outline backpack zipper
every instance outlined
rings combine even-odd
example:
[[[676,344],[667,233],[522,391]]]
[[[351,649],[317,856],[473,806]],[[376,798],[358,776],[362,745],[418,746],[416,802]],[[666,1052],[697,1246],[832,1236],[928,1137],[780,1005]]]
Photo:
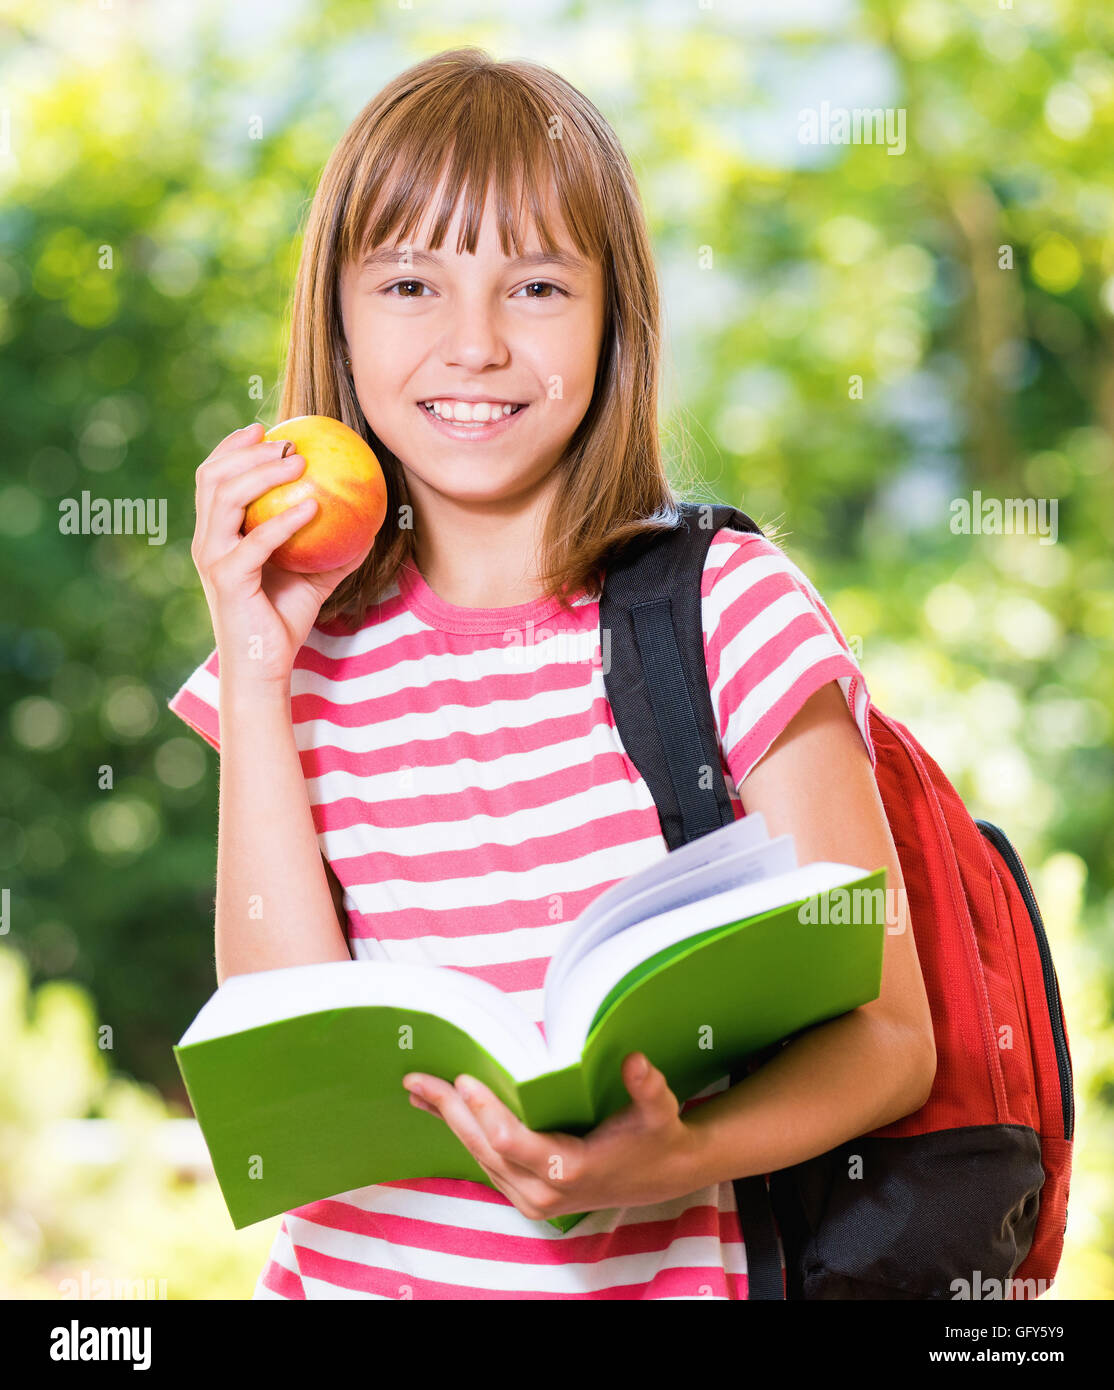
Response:
[[[1062,1102],[1065,1140],[1072,1140],[1074,1127],[1074,1104],[1071,1063],[1064,1029],[1059,989],[1046,932],[1030,881],[1020,857],[1006,835],[1000,828],[985,820],[974,820],[980,831],[998,849],[1022,895],[1030,918],[1038,948],[1055,1049]]]
[[[970,988],[978,993],[981,1006],[977,1011],[984,1049],[987,1073],[992,1088],[998,1122],[1005,1122],[1010,1103],[993,1030],[993,1021],[986,979],[982,969],[976,932],[960,870],[939,796],[921,756],[921,751],[907,729],[896,721],[872,709],[881,724],[897,741],[903,754],[915,772],[926,801],[941,847],[947,847],[952,853],[944,853],[942,866],[951,896],[951,905],[959,924],[970,977]]]

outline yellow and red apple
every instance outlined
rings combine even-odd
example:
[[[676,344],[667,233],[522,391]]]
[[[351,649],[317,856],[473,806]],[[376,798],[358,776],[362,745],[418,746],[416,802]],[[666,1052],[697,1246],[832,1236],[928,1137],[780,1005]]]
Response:
[[[263,435],[265,441],[291,440],[294,447],[285,452],[299,454],[307,460],[304,471],[291,482],[279,484],[251,503],[245,511],[244,534],[275,515],[311,497],[319,506],[307,523],[273,551],[269,560],[279,568],[298,573],[318,573],[342,567],[367,554],[385,518],[387,503],[386,479],[372,450],[358,434],[340,421],[320,415],[303,415],[278,423]]]

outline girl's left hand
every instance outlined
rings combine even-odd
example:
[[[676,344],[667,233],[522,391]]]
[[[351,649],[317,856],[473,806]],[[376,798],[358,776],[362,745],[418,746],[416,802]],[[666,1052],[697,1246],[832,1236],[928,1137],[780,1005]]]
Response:
[[[426,1074],[410,1073],[402,1080],[412,1103],[445,1121],[500,1190],[525,1217],[541,1220],[568,1214],[664,1202],[699,1189],[697,1133],[680,1118],[680,1105],[661,1072],[640,1052],[625,1057],[621,1076],[633,1102],[581,1138],[561,1132],[532,1132],[483,1083],[463,1073],[454,1085]]]

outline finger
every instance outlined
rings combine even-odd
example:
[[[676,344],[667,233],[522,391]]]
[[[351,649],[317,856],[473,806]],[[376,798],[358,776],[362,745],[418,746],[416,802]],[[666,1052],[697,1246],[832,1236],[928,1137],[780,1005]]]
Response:
[[[534,1172],[521,1167],[503,1153],[493,1150],[467,1104],[454,1087],[438,1079],[433,1079],[433,1085],[426,1091],[439,1106],[442,1116],[485,1173],[492,1184],[520,1211],[532,1218],[540,1217],[558,1189],[557,1183],[540,1177]]]
[[[265,427],[257,420],[232,432],[221,441],[211,452],[205,461],[207,462],[232,450],[242,448],[245,444],[260,441],[265,433]]]
[[[510,1204],[521,1211],[522,1194],[503,1173],[490,1169],[482,1163],[478,1163],[491,1185],[504,1195]]]
[[[195,474],[199,490],[213,491],[219,482],[258,465],[294,452],[296,447],[290,439],[272,440],[253,439],[208,458],[199,465]]]
[[[413,1093],[410,1093],[410,1102],[414,1107],[425,1111],[440,1118],[440,1112],[433,1106],[424,1101],[421,1097]]]
[[[259,421],[233,432],[217,445],[195,471],[195,507],[199,522],[205,521],[210,503],[212,485],[222,475],[229,460],[237,457],[262,442],[265,431]]]
[[[557,1141],[574,1140],[572,1136],[536,1133],[528,1128],[488,1087],[470,1075],[463,1074],[456,1080],[456,1087],[470,1113],[482,1129],[489,1144],[502,1158],[535,1177],[548,1181],[555,1181],[554,1160],[558,1159],[557,1171],[564,1177],[567,1156],[557,1146]]]
[[[422,1087],[425,1099],[437,1106],[441,1116],[480,1164],[501,1173],[505,1179],[513,1182],[517,1179],[536,1182],[536,1174],[507,1159],[491,1145],[484,1130],[454,1086],[438,1078],[428,1078]]]
[[[217,559],[235,545],[244,523],[246,508],[277,485],[296,482],[305,469],[306,461],[303,455],[291,453],[282,457],[266,458],[249,467],[231,472],[217,482],[211,493],[201,540],[201,553],[204,558]],[[307,485],[303,484],[299,491],[305,491]],[[290,501],[298,500],[295,493]]]
[[[233,449],[219,456],[208,459],[200,465],[196,472],[195,508],[197,517],[196,536],[199,547],[214,559],[229,548],[226,533],[223,547],[213,553],[213,516],[227,515],[227,508],[221,495],[220,488],[230,480],[246,473],[264,463],[276,463],[284,456],[289,457],[294,448],[290,441],[259,441]],[[242,514],[232,532],[233,537],[238,530]],[[292,474],[278,477],[278,481],[286,481]]]
[[[632,1053],[625,1058],[622,1071],[624,1083],[643,1121],[650,1124],[666,1123],[675,1118],[679,1110],[679,1102],[669,1086],[663,1073],[651,1063],[644,1053]]]
[[[300,503],[285,509],[257,527],[237,542],[236,546],[213,564],[210,571],[214,584],[223,591],[232,590],[258,576],[264,564],[276,548],[308,522],[314,514],[318,505],[315,499],[307,499]]]

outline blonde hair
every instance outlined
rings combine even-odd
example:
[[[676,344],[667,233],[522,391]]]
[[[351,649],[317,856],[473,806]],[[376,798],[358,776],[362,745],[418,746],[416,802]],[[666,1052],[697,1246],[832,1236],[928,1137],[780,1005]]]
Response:
[[[563,472],[540,539],[536,579],[564,607],[580,591],[598,595],[608,558],[636,536],[677,526],[679,497],[666,479],[659,436],[660,292],[649,236],[634,174],[615,133],[594,105],[568,82],[546,67],[526,61],[496,62],[478,48],[463,48],[438,54],[395,77],[356,116],[327,161],[310,208],[290,312],[290,337],[278,418],[317,413],[339,419],[366,439],[386,474],[388,518],[363,565],[343,581],[321,609],[320,621],[347,614],[353,629],[406,562],[417,568],[413,529],[389,523],[410,503],[403,467],[367,425],[346,366],[338,284],[341,268],[394,235],[405,242],[426,213],[447,169],[446,195],[431,227],[430,250],[440,248],[460,195],[466,198],[460,250],[476,251],[486,189],[493,184],[502,253],[523,253],[515,212],[517,191],[522,188],[544,251],[556,248],[542,209],[548,187],[555,188],[562,217],[581,254],[603,264],[605,325],[593,397],[557,468]]]

